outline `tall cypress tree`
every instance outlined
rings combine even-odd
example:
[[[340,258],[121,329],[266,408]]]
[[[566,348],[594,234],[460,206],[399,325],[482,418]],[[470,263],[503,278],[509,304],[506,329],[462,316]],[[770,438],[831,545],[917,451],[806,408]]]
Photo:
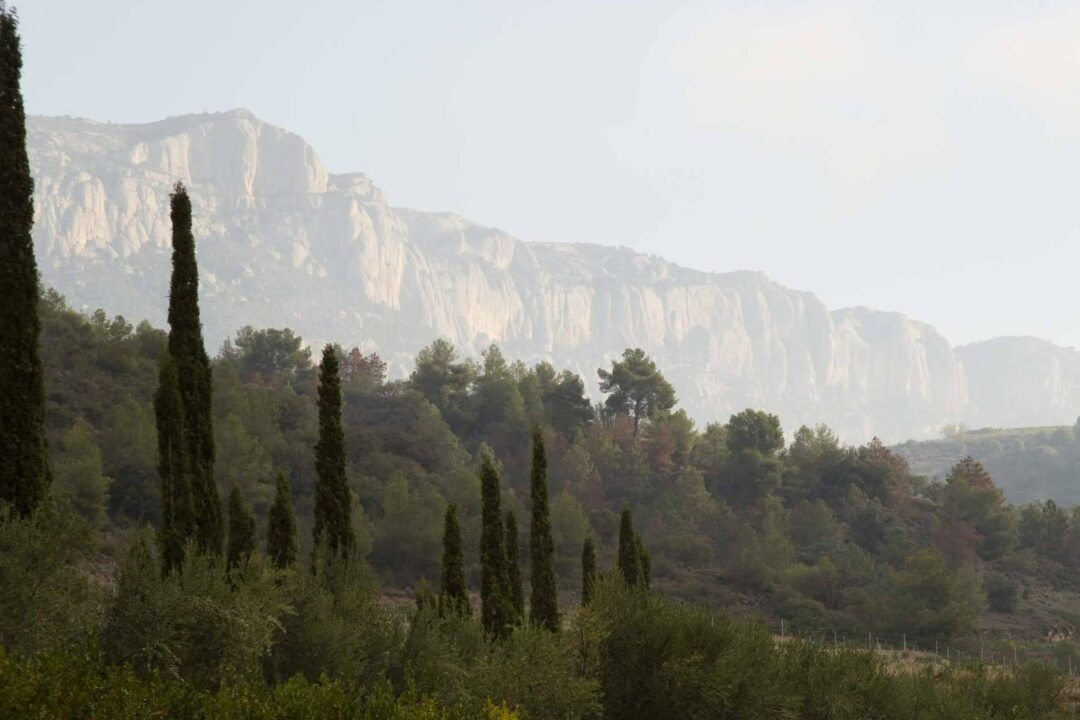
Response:
[[[513,623],[514,609],[507,592],[508,578],[500,503],[499,476],[491,456],[485,453],[482,459],[480,472],[482,499],[482,522],[480,556],[481,560],[481,613],[482,623],[486,631],[499,638],[507,637]]]
[[[440,601],[462,617],[468,617],[471,613],[465,577],[463,547],[460,528],[455,505],[451,503],[447,508],[444,521],[443,552],[441,567]]]
[[[161,524],[159,536],[163,571],[167,573],[181,565],[186,542],[194,537],[195,515],[186,444],[184,440],[183,411],[176,368],[167,350],[163,349],[159,357],[159,385],[154,398],[155,417],[158,440],[158,470],[160,482]]]
[[[517,622],[523,621],[525,612],[521,570],[520,571],[520,545],[517,520],[514,511],[511,509],[506,512],[505,525],[506,553],[507,563],[507,579],[508,583],[507,592],[515,612]]]
[[[621,517],[619,536],[618,559],[618,569],[622,577],[628,586],[635,587],[639,584],[641,577],[639,549],[637,537],[633,527],[633,522],[631,512],[628,507],[623,509]]]
[[[639,575],[642,587],[645,589],[649,589],[651,582],[651,559],[643,544],[641,534],[635,535],[635,545],[638,559]]]
[[[316,455],[315,462],[317,477],[315,499],[314,538],[316,546],[324,544],[331,553],[339,557],[348,558],[355,547],[355,538],[351,524],[351,497],[346,478],[346,457],[341,415],[342,406],[338,359],[332,345],[328,344],[324,348],[319,373],[318,403],[319,415],[319,438],[315,449]]]
[[[560,624],[554,563],[554,549],[548,500],[547,465],[543,436],[539,428],[535,428],[532,437],[532,458],[530,480],[531,514],[530,533],[530,559],[531,579],[530,618],[532,622],[553,632],[558,630]]]
[[[241,491],[237,486],[233,486],[229,499],[229,530],[227,552],[227,559],[228,567],[234,567],[252,555],[255,550],[255,523],[254,518],[244,501]]]
[[[291,487],[284,474],[278,473],[274,501],[269,512],[267,540],[267,555],[275,568],[284,569],[295,562],[297,554],[296,526],[291,495]]]
[[[220,499],[214,474],[214,445],[211,402],[211,372],[208,357],[204,347],[198,297],[198,272],[192,228],[192,206],[186,190],[178,181],[171,197],[172,240],[173,248],[168,320],[170,326],[168,349],[177,371],[178,385],[183,412],[183,442],[186,447],[186,465],[190,477],[195,514],[195,537],[200,551],[220,555],[224,536]]]
[[[0,1],[0,309],[0,474],[0,501],[9,502],[17,513],[29,516],[46,495],[51,479],[47,443],[44,429],[45,405],[43,366],[39,354],[40,319],[38,314],[39,280],[31,234],[33,219],[33,186],[26,147],[25,113],[21,91],[22,59],[17,17]]]
[[[596,578],[596,561],[593,541],[591,536],[587,536],[583,544],[581,564],[582,570],[582,605],[587,605],[591,602]]]

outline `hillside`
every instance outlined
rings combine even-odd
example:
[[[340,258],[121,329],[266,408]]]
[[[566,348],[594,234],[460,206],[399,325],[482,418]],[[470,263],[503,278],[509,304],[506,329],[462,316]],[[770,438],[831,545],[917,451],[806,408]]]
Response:
[[[983,463],[1011,502],[1021,504],[1051,499],[1064,506],[1080,504],[1080,445],[1073,425],[1011,429],[989,428],[962,431],[938,440],[910,441],[897,446],[893,449],[908,461],[913,472],[935,479],[944,478],[955,463],[968,454]]]
[[[314,344],[330,339],[381,353],[393,378],[402,376],[422,346],[439,335],[474,357],[492,342],[529,363],[545,359],[580,373],[595,395],[595,371],[626,346],[640,346],[655,357],[679,389],[681,404],[698,421],[721,420],[749,406],[777,413],[789,431],[804,423],[827,422],[848,441],[934,437],[945,423],[997,423],[1001,409],[1012,405],[986,373],[968,374],[967,358],[931,327],[900,315],[861,308],[831,311],[815,295],[782,287],[758,272],[702,273],[626,249],[601,245],[524,242],[456,216],[394,208],[366,175],[329,173],[316,152],[297,135],[265,123],[246,111],[176,117],[144,125],[117,125],[70,118],[30,118],[28,143],[36,183],[34,239],[44,280],[85,312],[102,306],[133,320],[163,321],[168,258],[167,196],[174,180],[186,182],[194,200],[203,296],[212,309],[203,316],[209,346],[213,349],[240,326],[291,327]],[[1042,395],[1015,389],[1029,399],[1025,417],[1041,423],[1067,422],[1080,413],[1080,395],[1057,393],[1056,386],[1080,386],[1080,363],[1060,363],[1060,382]],[[992,365],[996,343],[986,345]]]

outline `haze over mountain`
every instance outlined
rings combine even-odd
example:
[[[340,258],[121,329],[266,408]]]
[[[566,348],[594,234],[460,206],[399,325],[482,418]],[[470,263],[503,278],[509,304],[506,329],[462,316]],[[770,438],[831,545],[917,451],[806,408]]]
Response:
[[[702,273],[632,251],[600,244],[527,243],[455,215],[394,208],[363,174],[329,174],[316,152],[297,135],[262,122],[245,110],[183,116],[143,125],[117,125],[70,118],[31,118],[28,141],[36,184],[34,237],[44,282],[65,294],[73,306],[164,324],[169,268],[168,193],[176,179],[188,185],[194,204],[207,344],[214,348],[241,325],[291,327],[314,345],[330,340],[377,350],[400,376],[420,348],[441,335],[471,355],[496,342],[512,357],[549,361],[581,373],[595,393],[595,371],[628,346],[640,346],[653,356],[679,392],[680,405],[700,421],[721,420],[748,406],[778,413],[789,432],[802,423],[826,422],[850,442],[878,435],[887,441],[935,436],[943,425],[1071,424],[1080,412],[1080,353],[1032,339],[997,339],[956,349],[932,327],[900,315],[863,308],[830,310],[812,293],[785,288],[757,272]],[[536,200],[558,213],[558,188]]]

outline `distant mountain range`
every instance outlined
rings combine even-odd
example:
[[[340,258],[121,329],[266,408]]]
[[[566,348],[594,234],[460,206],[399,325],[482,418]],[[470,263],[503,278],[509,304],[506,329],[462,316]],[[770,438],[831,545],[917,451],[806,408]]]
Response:
[[[703,273],[634,251],[605,245],[525,242],[454,215],[394,208],[363,174],[330,175],[314,150],[298,136],[238,110],[215,114],[188,115],[142,125],[106,124],[83,119],[34,117],[29,119],[29,150],[36,183],[34,237],[44,282],[65,294],[72,306],[164,324],[169,266],[168,193],[176,179],[188,184],[194,203],[205,329],[212,350],[240,326],[292,327],[314,345],[330,340],[378,351],[398,376],[406,372],[419,348],[442,335],[469,355],[498,342],[509,356],[531,362],[546,359],[579,372],[596,393],[596,369],[632,345],[651,353],[678,390],[681,405],[699,421],[720,420],[747,406],[778,413],[789,431],[804,423],[828,423],[848,441],[934,437],[944,425],[1072,424],[1080,412],[1080,353],[1031,338],[1003,338],[955,348],[932,327],[900,315],[861,308],[830,310],[812,293],[787,289],[757,272]]]

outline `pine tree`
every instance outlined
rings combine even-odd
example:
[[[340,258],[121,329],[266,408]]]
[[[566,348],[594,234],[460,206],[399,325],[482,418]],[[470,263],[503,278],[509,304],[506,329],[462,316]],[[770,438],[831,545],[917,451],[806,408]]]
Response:
[[[154,398],[155,417],[158,440],[158,470],[160,482],[161,524],[159,539],[163,571],[167,573],[182,565],[185,543],[194,536],[195,521],[191,482],[184,439],[183,412],[176,368],[167,350],[163,349],[159,357],[159,386]]]
[[[224,536],[220,500],[214,473],[215,450],[213,434],[211,400],[211,370],[203,341],[198,298],[198,272],[192,228],[192,206],[186,190],[178,181],[171,197],[172,240],[173,248],[168,320],[170,326],[168,351],[176,368],[179,392],[183,411],[183,442],[186,447],[185,460],[191,483],[195,522],[194,535],[200,551],[220,555]]]
[[[519,623],[525,617],[524,598],[520,565],[520,545],[517,520],[511,508],[506,514],[505,523],[506,556],[507,560],[507,578],[508,582],[507,593],[515,612],[516,619]]]
[[[480,474],[482,497],[482,522],[480,556],[481,560],[481,613],[482,623],[486,631],[499,638],[506,637],[513,623],[514,610],[507,592],[508,578],[500,503],[499,476],[491,456],[485,453],[482,459]]]
[[[651,558],[644,546],[640,534],[635,536],[635,544],[638,560],[639,576],[643,589],[649,589],[651,582]]]
[[[462,539],[455,505],[450,504],[447,509],[444,522],[443,551],[441,570],[440,601],[462,617],[468,617],[471,613],[465,577]]]
[[[331,553],[342,558],[350,557],[356,543],[351,523],[351,497],[346,478],[346,457],[341,415],[342,406],[338,359],[332,345],[327,344],[324,349],[319,374],[318,402],[319,416],[319,438],[315,449],[316,455],[315,463],[317,476],[315,507],[314,538],[316,546],[324,544]]]
[[[588,535],[583,543],[582,558],[581,562],[582,570],[582,605],[588,605],[591,601],[593,594],[596,577],[596,560],[592,537]]]
[[[40,320],[38,313],[39,281],[31,233],[33,221],[33,186],[26,147],[25,113],[21,91],[22,59],[17,17],[0,2],[0,309],[0,474],[0,501],[10,503],[15,511],[25,516],[31,513],[48,493],[51,477],[44,425],[45,415],[44,374],[39,352]]]
[[[629,508],[624,508],[621,518],[619,536],[618,561],[618,569],[623,579],[629,587],[636,587],[639,583],[641,576],[639,551],[637,538],[633,526],[632,516]]]
[[[293,509],[290,484],[283,473],[277,475],[275,498],[269,512],[267,539],[267,555],[275,568],[283,569],[291,565],[296,561],[297,551],[296,524]]]
[[[532,459],[530,481],[531,511],[530,538],[531,581],[530,618],[532,622],[553,632],[558,630],[560,624],[554,563],[554,549],[548,499],[547,464],[542,432],[535,427],[532,438]]]
[[[227,559],[228,567],[235,567],[253,554],[255,550],[255,523],[254,518],[245,503],[240,489],[234,485],[230,493],[229,502],[229,529],[227,553]]]

